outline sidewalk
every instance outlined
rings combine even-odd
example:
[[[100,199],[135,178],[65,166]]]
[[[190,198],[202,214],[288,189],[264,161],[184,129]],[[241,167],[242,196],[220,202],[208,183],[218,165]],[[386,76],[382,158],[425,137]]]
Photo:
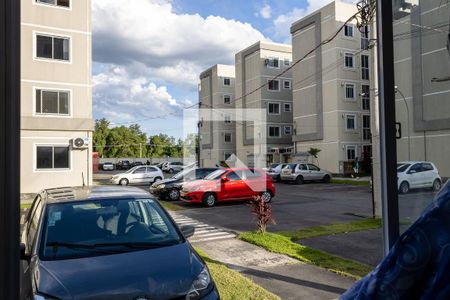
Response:
[[[235,239],[224,240],[198,243],[193,244],[207,254],[210,258],[221,262],[225,264],[229,267],[247,276],[266,289],[284,299],[336,299],[355,282],[351,278],[343,277],[314,266],[301,263],[296,260],[286,256],[269,252],[257,246]]]

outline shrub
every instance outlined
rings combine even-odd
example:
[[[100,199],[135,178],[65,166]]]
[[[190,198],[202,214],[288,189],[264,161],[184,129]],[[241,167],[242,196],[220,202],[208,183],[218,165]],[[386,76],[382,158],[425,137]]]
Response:
[[[262,234],[266,233],[266,228],[269,223],[275,224],[275,220],[272,217],[272,208],[270,204],[271,203],[266,202],[261,196],[258,196],[253,198],[253,200],[248,204],[251,208],[251,212],[256,216],[257,221],[258,233]]]

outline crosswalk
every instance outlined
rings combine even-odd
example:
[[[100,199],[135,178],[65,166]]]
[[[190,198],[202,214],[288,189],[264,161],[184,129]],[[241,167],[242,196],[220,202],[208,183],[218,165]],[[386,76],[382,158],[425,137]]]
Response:
[[[187,225],[191,225],[195,227],[195,232],[193,236],[188,239],[192,243],[196,243],[212,241],[228,239],[232,239],[236,237],[234,233],[203,223],[191,218],[179,214],[171,213],[172,217],[176,223],[180,226]]]

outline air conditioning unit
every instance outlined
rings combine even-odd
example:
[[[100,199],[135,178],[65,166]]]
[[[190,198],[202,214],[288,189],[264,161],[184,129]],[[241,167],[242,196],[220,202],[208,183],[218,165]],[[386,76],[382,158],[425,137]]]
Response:
[[[89,138],[87,137],[81,137],[77,138],[74,138],[72,141],[72,148],[75,149],[84,149],[88,147],[89,145]]]

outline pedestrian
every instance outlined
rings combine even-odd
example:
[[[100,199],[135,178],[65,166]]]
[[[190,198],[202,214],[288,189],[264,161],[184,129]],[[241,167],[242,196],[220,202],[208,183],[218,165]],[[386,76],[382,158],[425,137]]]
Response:
[[[356,175],[360,174],[359,173],[359,167],[360,169],[358,157],[356,157],[353,164],[353,170]]]

